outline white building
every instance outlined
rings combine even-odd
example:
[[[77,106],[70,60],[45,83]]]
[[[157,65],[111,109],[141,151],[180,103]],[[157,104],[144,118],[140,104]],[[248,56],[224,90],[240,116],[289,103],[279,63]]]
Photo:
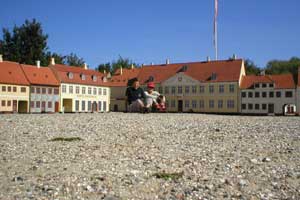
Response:
[[[296,110],[296,92],[295,85],[292,74],[286,74],[284,75],[268,75],[254,76],[252,75],[243,77],[241,85],[241,113],[246,114],[274,114],[278,115],[287,114],[295,114]]]

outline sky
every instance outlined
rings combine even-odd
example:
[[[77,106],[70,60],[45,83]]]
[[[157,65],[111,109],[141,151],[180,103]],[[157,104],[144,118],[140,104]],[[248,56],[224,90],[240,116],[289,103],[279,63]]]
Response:
[[[213,42],[213,30],[214,0],[86,0],[0,0],[0,28],[11,28],[15,25],[19,26],[27,19],[37,19],[42,25],[44,32],[49,35],[48,46],[50,51],[65,55],[73,52],[83,58],[94,69],[98,64],[114,61],[120,56],[131,59],[135,62],[141,64],[148,64],[152,62],[156,64],[165,63],[168,58],[171,63],[180,62],[190,62],[206,60],[207,56],[215,57]],[[288,59],[294,56],[300,57],[300,0],[219,0],[218,33],[219,59],[227,59],[235,53],[238,58],[251,59],[260,67],[264,67],[269,60],[276,59]]]

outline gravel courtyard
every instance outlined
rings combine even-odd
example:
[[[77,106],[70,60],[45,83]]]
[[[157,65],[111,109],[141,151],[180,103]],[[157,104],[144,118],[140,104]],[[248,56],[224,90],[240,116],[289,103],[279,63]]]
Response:
[[[201,199],[300,199],[300,117],[265,117],[229,116],[194,114],[145,114],[108,113],[106,114],[64,114],[36,115],[0,115],[0,199],[6,200],[15,199],[98,199],[112,200],[143,199],[151,200],[158,199],[190,199],[194,200]]]

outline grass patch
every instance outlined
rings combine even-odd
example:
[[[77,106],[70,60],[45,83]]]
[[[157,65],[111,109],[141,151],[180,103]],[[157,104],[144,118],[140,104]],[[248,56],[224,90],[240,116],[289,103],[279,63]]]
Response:
[[[159,173],[154,173],[153,176],[160,179],[169,180],[175,180],[179,179],[183,176],[183,172],[175,173],[157,172]]]
[[[75,141],[79,141],[84,140],[82,138],[78,137],[67,137],[69,138],[63,137],[58,137],[54,138],[48,141],[52,142],[59,141],[70,142]]]

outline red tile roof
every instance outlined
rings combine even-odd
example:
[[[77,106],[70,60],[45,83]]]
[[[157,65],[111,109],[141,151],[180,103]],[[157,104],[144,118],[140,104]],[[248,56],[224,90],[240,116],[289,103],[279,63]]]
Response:
[[[0,62],[0,83],[7,84],[24,85],[28,85],[29,87],[29,83],[25,76],[25,75],[19,63],[12,62],[6,61],[2,61],[4,62]]]
[[[60,83],[59,82],[56,78],[52,70],[48,67],[41,67],[39,68],[35,66],[29,65],[25,65],[21,64],[22,68],[30,84],[37,85],[57,86],[59,86]]]
[[[141,68],[134,68],[132,69],[122,69],[122,74],[120,74],[120,69],[117,70],[114,75],[111,79],[107,84],[109,84],[109,86],[116,87],[123,87],[127,86],[128,79],[129,80],[133,78],[138,77],[138,75],[140,72]]]
[[[277,89],[291,89],[295,88],[295,84],[294,82],[293,75],[291,74],[283,74],[279,75],[273,75],[255,76],[256,75],[244,76],[242,77],[241,88],[242,89],[246,89],[250,88],[256,83],[274,83],[274,88]]]
[[[238,81],[240,76],[241,68],[243,60],[237,60],[216,61],[204,62],[198,62],[182,63],[170,64],[154,65],[144,66],[135,73],[134,72],[124,68],[121,76],[117,70],[118,74],[112,77],[113,82],[119,81],[123,83],[119,85],[125,85],[128,79],[130,79],[134,77],[138,78],[141,84],[145,84],[152,75],[155,83],[160,83],[168,79],[173,76],[178,72],[186,65],[186,70],[181,72],[193,78],[202,82],[231,82]],[[212,73],[216,75],[216,79],[211,80]]]
[[[95,85],[102,86],[107,85],[107,84],[103,82],[102,77],[103,79],[103,74],[97,71],[89,69],[85,69],[80,67],[69,66],[65,65],[58,64],[54,65],[50,65],[49,67],[53,69],[53,70],[56,74],[60,82],[65,83],[77,84],[90,85]],[[73,74],[73,78],[71,80],[68,76],[69,72]],[[95,82],[92,78],[92,76],[96,76],[97,78]],[[85,80],[82,80],[81,75],[85,75]]]

